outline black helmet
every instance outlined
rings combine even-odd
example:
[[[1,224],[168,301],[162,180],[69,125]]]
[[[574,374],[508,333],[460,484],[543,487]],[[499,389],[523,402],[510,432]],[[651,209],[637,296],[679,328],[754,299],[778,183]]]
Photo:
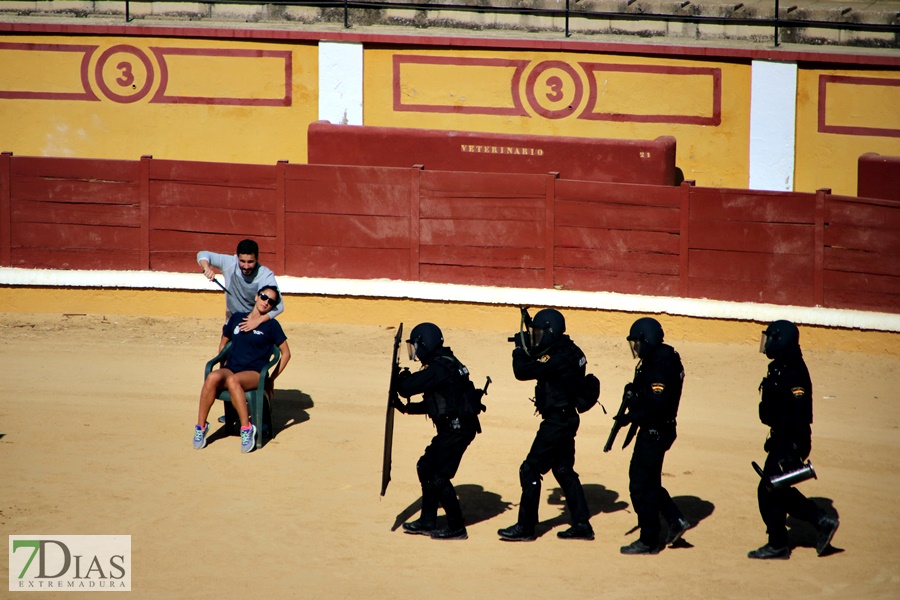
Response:
[[[795,324],[786,320],[778,320],[771,323],[762,333],[760,344],[760,352],[765,354],[769,359],[774,359],[785,351],[799,346],[799,331]]]
[[[529,331],[532,351],[541,351],[562,339],[564,333],[566,329],[565,320],[562,314],[558,311],[554,309],[543,309],[536,314],[533,319]]]
[[[439,327],[432,323],[425,322],[418,325],[413,328],[407,341],[409,356],[410,360],[418,360],[425,364],[431,358],[435,351],[443,345],[443,338],[442,333]]]
[[[632,324],[627,340],[629,341],[632,353],[634,358],[643,357],[647,356],[651,351],[657,348],[663,343],[664,337],[664,332],[660,323],[655,319],[648,317],[644,317],[637,320]]]

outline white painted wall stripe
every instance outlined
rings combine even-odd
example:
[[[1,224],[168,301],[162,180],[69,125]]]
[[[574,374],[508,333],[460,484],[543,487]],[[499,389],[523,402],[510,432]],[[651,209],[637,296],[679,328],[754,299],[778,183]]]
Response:
[[[363,45],[358,43],[342,43],[321,41],[318,46],[319,94],[318,118],[336,124],[363,125]]]
[[[794,179],[797,73],[797,65],[793,63],[782,63],[762,61],[752,61],[750,123],[749,188],[756,190],[779,191],[793,191]]]
[[[512,306],[524,305],[618,311],[627,313],[658,314],[767,323],[779,319],[787,319],[799,324],[881,331],[900,332],[900,315],[895,314],[839,309],[731,302],[709,300],[632,295],[604,292],[592,292],[546,289],[487,287],[377,279],[369,280],[310,278],[278,276],[279,288],[287,294],[347,297],[424,300]],[[0,285],[16,286],[109,288],[218,291],[216,287],[199,274],[173,273],[150,271],[80,271],[7,268],[0,268]]]

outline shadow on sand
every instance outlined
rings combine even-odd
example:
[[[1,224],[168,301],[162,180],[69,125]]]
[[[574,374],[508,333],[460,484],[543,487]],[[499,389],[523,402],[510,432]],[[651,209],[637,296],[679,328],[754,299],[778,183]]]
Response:
[[[816,529],[811,523],[788,516],[786,523],[789,529],[789,543],[792,549],[800,547],[816,549],[817,532]],[[811,500],[823,511],[832,517],[839,518],[839,515],[833,504],[833,500],[828,498],[816,497],[812,497]],[[844,552],[846,550],[829,545],[825,550],[821,556],[823,557]]]
[[[276,436],[289,428],[310,420],[308,410],[314,407],[314,402],[308,394],[296,389],[276,389],[271,400],[271,424]],[[239,434],[239,427],[236,421],[237,415],[230,403],[223,403],[226,419],[230,421],[223,424],[206,438],[208,445],[220,439]],[[267,435],[264,430],[263,447],[273,436]]]
[[[484,490],[483,486],[472,484],[463,484],[454,487],[457,494],[464,517],[467,526],[491,519],[509,510],[512,504],[503,500],[499,494]],[[395,530],[421,510],[422,501],[420,497],[398,514],[390,531]],[[442,527],[446,524],[444,516],[438,516],[437,526]]]

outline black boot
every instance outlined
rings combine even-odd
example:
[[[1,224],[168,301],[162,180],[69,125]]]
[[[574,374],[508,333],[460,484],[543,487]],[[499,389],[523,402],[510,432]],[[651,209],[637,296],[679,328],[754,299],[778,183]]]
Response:
[[[620,547],[620,553],[628,555],[654,555],[658,553],[659,549],[657,547],[646,544],[639,539],[627,546]]]
[[[687,519],[683,517],[681,517],[669,524],[669,528],[665,544],[668,545],[673,545],[680,540],[685,531],[689,529],[691,525]]]
[[[561,539],[593,540],[595,536],[590,523],[576,523],[566,530],[557,533],[557,537]]]
[[[838,519],[829,515],[825,515],[817,521],[817,538],[816,547],[818,556],[822,556],[826,552],[835,533],[839,525]]]
[[[424,521],[420,519],[414,521],[402,524],[402,527],[405,533],[424,535],[430,535],[436,526],[434,522]]]
[[[447,527],[431,531],[430,535],[432,539],[443,540],[463,540],[467,539],[467,532],[465,526],[454,529]]]
[[[503,541],[531,541],[535,540],[535,533],[533,529],[529,529],[517,523],[515,525],[498,530],[498,534]]]
[[[757,559],[788,559],[791,553],[789,546],[779,547],[777,548],[769,544],[766,544],[758,549],[748,552],[748,558]]]

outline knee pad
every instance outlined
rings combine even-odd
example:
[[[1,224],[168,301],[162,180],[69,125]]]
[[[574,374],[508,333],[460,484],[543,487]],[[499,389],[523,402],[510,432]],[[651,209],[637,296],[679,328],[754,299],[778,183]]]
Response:
[[[572,466],[568,465],[564,465],[562,466],[554,467],[552,471],[554,475],[558,482],[563,483],[570,480],[578,478],[578,474],[574,470]]]
[[[432,476],[428,483],[441,495],[448,494],[453,494],[455,497],[455,490],[450,480],[440,476]]]
[[[434,478],[433,470],[429,461],[423,456],[418,460],[416,467],[418,479],[423,485],[430,484]]]
[[[540,473],[533,469],[529,463],[523,462],[519,469],[520,483],[523,488],[530,486],[535,486],[539,485],[542,479]]]

